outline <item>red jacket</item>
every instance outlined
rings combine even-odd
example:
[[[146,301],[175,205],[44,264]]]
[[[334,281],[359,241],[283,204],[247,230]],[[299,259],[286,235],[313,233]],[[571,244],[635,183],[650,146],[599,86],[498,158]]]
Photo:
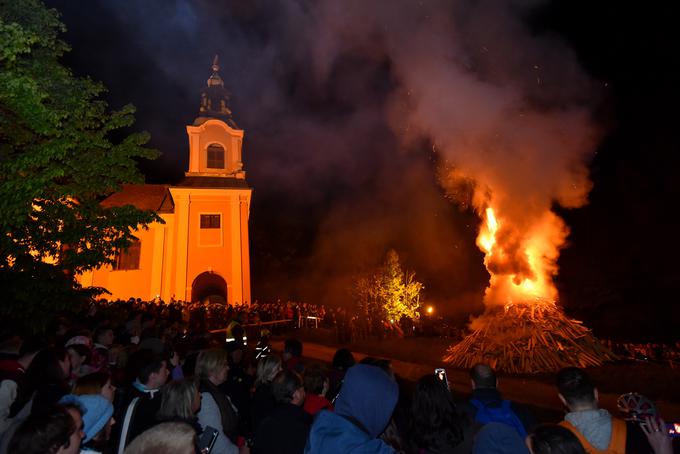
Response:
[[[332,411],[334,410],[333,405],[323,396],[310,393],[306,395],[303,407],[304,411],[308,413],[313,416],[321,410],[326,409]]]

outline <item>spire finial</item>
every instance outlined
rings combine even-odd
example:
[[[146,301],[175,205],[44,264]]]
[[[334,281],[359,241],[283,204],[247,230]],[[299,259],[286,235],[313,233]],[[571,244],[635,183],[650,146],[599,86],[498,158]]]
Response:
[[[213,60],[212,69],[214,73],[218,72],[220,68],[218,62],[219,58],[217,54],[216,53]]]

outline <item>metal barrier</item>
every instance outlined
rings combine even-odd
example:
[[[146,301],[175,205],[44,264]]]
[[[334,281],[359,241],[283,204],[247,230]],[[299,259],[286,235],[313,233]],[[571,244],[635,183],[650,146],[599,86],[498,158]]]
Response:
[[[281,320],[267,321],[256,323],[240,325],[245,329],[249,327],[256,327],[272,325],[288,323],[294,321],[291,319],[283,319]],[[209,331],[209,333],[213,334],[227,331],[227,328],[218,329]]]

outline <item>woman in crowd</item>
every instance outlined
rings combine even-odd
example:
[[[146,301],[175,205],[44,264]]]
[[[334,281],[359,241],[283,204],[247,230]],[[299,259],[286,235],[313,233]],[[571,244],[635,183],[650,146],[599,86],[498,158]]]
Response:
[[[18,386],[17,395],[10,409],[10,417],[25,418],[29,414],[45,412],[51,407],[62,397],[69,392],[68,378],[71,370],[70,358],[65,349],[61,348],[51,348],[40,351],[34,358],[25,374],[21,379]]]
[[[72,392],[75,395],[99,394],[113,404],[116,387],[112,385],[111,376],[105,372],[95,372],[78,378]]]
[[[71,374],[73,382],[78,378],[93,372],[95,370],[88,364],[91,356],[91,350],[87,345],[79,344],[72,344],[67,347],[67,352],[69,356],[71,364]]]
[[[233,454],[239,451],[231,438],[236,436],[238,425],[238,415],[227,395],[218,390],[218,386],[225,382],[229,368],[227,352],[221,349],[209,349],[199,353],[196,363],[196,376],[199,380],[202,403],[198,416],[198,420],[203,429],[211,427],[219,431],[212,454]]]
[[[257,368],[255,386],[255,391],[251,403],[251,429],[254,432],[259,424],[273,409],[277,405],[271,389],[271,384],[274,378],[282,368],[282,363],[280,358],[274,355],[270,355],[260,359]]]
[[[424,375],[417,383],[411,406],[411,420],[410,441],[415,452],[426,453],[469,453],[472,449],[472,429],[470,424],[459,414],[448,386],[433,374]]]
[[[160,408],[157,414],[157,420],[160,422],[181,422],[193,426],[199,436],[203,431],[198,421],[196,414],[201,406],[201,398],[196,381],[192,379],[181,379],[183,380],[172,381],[166,384],[162,389],[162,398]]]

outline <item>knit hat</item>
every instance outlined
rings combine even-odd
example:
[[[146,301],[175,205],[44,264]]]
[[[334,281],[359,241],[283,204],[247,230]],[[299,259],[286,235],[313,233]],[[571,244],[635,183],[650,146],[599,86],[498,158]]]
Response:
[[[58,402],[61,404],[74,404],[80,407],[83,413],[82,417],[84,426],[84,435],[83,443],[87,443],[102,430],[113,415],[113,407],[111,403],[101,395],[92,394],[90,395],[66,395]]]
[[[77,344],[84,345],[91,348],[92,346],[92,342],[90,338],[86,336],[80,335],[73,337],[66,342],[65,347],[69,347],[71,345]]]

